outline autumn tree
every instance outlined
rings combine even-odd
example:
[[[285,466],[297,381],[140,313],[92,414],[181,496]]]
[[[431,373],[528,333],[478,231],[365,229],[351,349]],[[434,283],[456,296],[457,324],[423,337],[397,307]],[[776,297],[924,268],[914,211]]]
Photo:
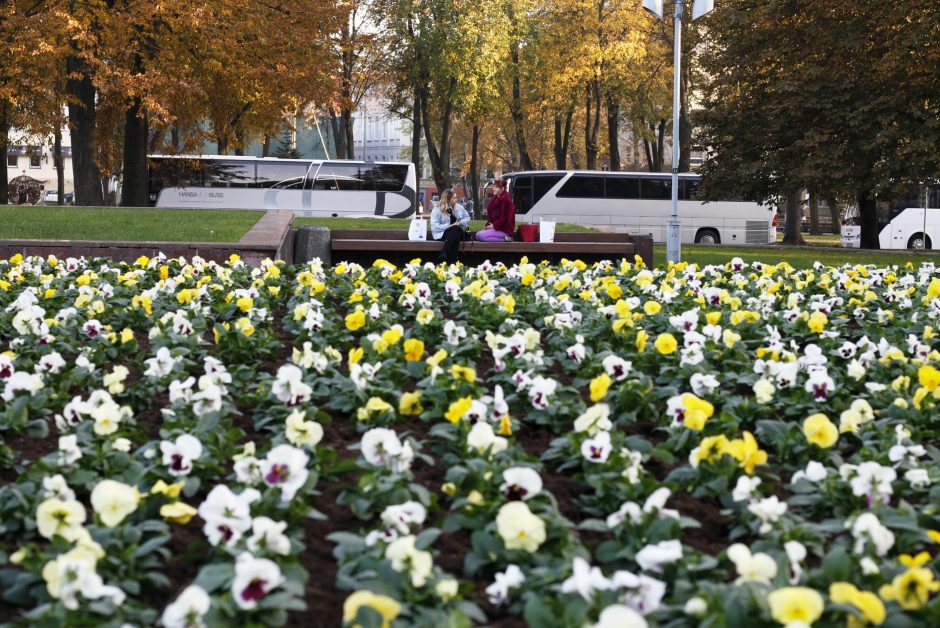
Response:
[[[715,196],[731,191],[762,199],[787,198],[787,242],[799,243],[799,198],[804,187],[827,197],[850,195],[858,201],[862,217],[862,247],[878,248],[877,196],[888,199],[900,183],[934,177],[940,170],[938,109],[936,33],[926,24],[937,23],[938,5],[914,0],[863,0],[852,3],[795,3],[785,0],[770,0],[756,4],[743,0],[728,0],[709,16],[710,46],[702,61],[709,78],[704,91],[701,142],[707,148],[705,193]]]

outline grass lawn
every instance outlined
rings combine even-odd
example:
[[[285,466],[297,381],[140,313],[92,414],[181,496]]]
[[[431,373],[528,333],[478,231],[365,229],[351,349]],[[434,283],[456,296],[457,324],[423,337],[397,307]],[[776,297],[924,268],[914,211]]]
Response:
[[[263,216],[263,212],[240,210],[203,210],[136,208],[108,208],[0,205],[0,238],[6,239],[135,241],[237,242]]]
[[[926,261],[940,262],[940,252],[916,253],[903,251],[884,253],[855,249],[833,250],[824,250],[816,249],[811,246],[801,247],[779,246],[773,245],[761,247],[713,246],[683,245],[680,252],[680,260],[697,263],[701,266],[711,264],[725,264],[735,257],[740,257],[746,262],[758,261],[771,264],[775,264],[785,261],[797,268],[809,268],[817,261],[827,265],[838,266],[848,263],[855,264],[875,264],[880,266],[896,264],[901,265],[911,262],[916,265]],[[666,249],[664,245],[654,245],[654,260],[657,265],[665,265]]]

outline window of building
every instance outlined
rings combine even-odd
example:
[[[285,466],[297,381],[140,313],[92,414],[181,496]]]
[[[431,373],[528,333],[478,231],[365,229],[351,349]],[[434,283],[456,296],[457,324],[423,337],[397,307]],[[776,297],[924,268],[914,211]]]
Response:
[[[29,157],[30,159],[30,168],[41,168],[41,163],[42,157],[41,150],[37,150],[30,153]]]
[[[18,165],[18,156],[14,154],[14,155],[7,154],[7,168],[16,168]]]

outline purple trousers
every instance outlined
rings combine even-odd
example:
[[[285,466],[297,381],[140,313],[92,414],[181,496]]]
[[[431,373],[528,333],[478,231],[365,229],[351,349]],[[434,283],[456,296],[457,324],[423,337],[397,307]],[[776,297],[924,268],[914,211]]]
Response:
[[[476,232],[475,236],[478,241],[489,242],[502,242],[507,240],[507,234],[501,231],[494,229],[487,229]]]

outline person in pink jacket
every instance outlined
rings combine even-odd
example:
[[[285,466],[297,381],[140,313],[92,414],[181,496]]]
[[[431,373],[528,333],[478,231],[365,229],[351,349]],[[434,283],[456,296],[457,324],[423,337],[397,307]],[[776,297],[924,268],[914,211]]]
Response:
[[[492,186],[493,197],[487,207],[488,221],[483,230],[476,232],[476,239],[485,242],[491,242],[512,241],[515,228],[515,207],[512,199],[506,189],[507,183],[503,178],[496,178]]]

